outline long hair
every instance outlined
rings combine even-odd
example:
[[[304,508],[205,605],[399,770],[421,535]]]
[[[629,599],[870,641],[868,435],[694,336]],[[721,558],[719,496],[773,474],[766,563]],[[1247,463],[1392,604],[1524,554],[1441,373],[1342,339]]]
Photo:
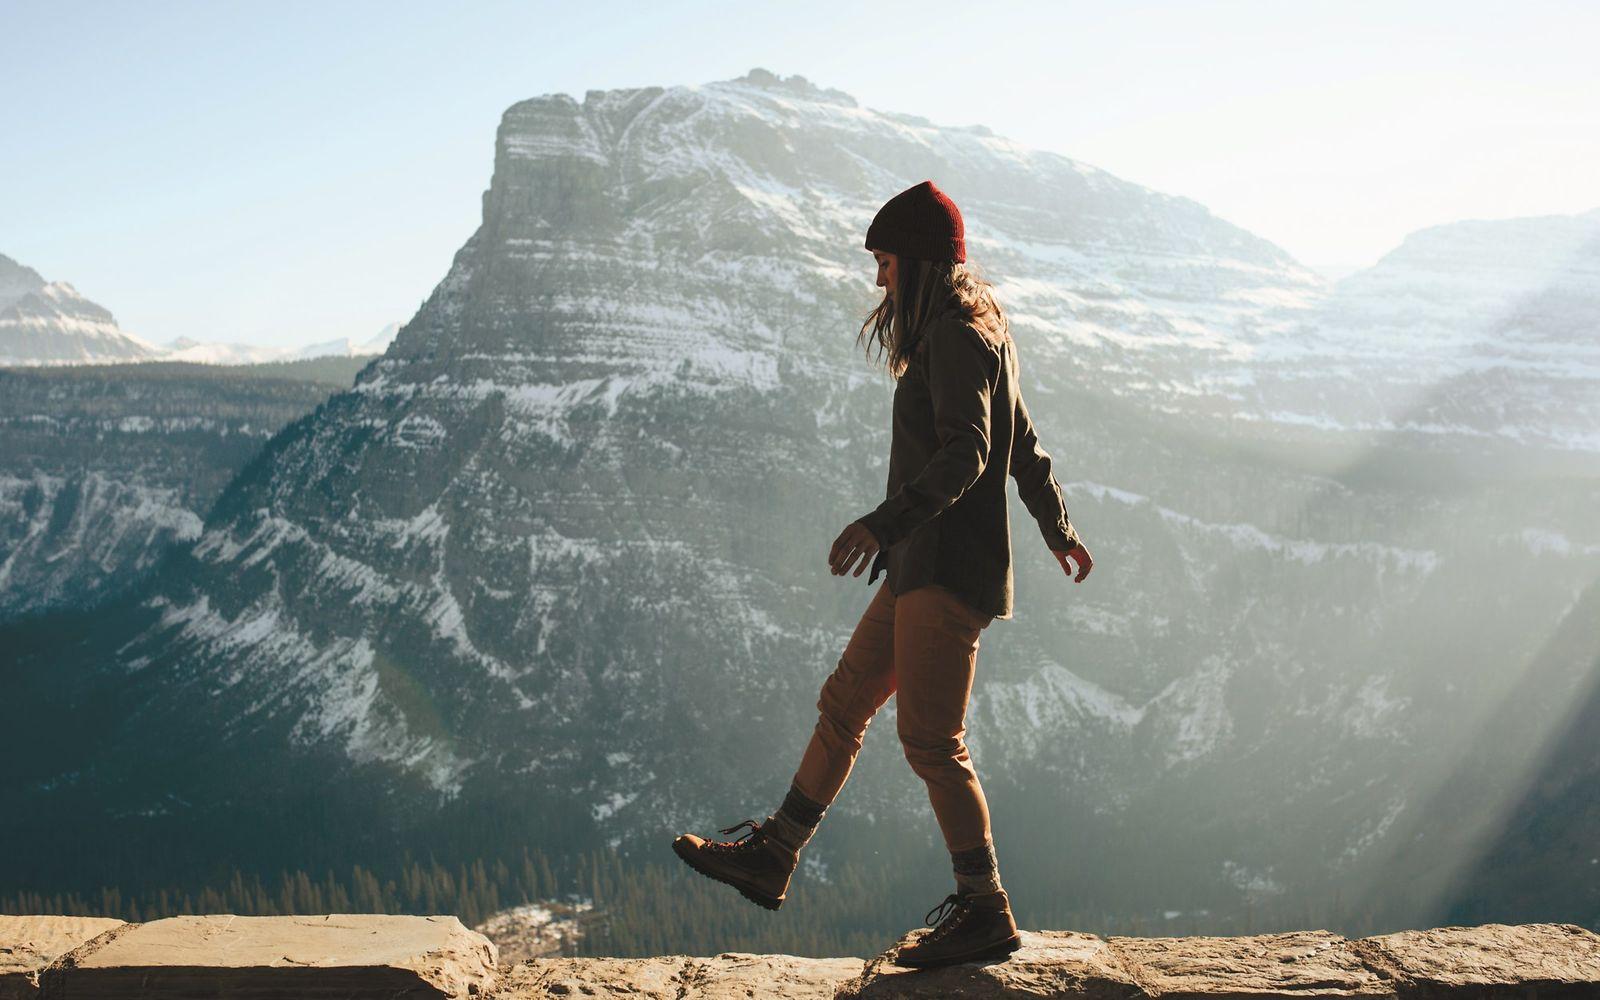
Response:
[[[892,296],[888,294],[866,318],[858,336],[858,344],[864,344],[869,356],[875,343],[889,373],[897,380],[902,375],[929,322],[947,311],[954,311],[964,319],[975,323],[999,342],[1009,336],[1009,323],[991,284],[974,264],[901,257],[897,269],[897,285]]]

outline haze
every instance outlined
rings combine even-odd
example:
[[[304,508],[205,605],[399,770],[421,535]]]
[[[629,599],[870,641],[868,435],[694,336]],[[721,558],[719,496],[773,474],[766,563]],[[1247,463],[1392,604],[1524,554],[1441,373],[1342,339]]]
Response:
[[[178,337],[293,345],[339,337],[370,337],[388,322],[408,319],[477,223],[499,114],[514,101],[539,94],[730,79],[758,66],[846,91],[867,107],[920,114],[940,124],[975,124],[1201,203],[1333,276],[1373,263],[1413,229],[1456,220],[1580,212],[1600,205],[1600,63],[1593,59],[1600,9],[1586,3],[1343,5],[1317,10],[1282,4],[887,3],[790,5],[477,3],[464,7],[402,3],[163,5],[12,2],[0,7],[0,81],[10,98],[0,109],[0,187],[7,199],[0,249],[112,309],[125,329],[158,342]]]

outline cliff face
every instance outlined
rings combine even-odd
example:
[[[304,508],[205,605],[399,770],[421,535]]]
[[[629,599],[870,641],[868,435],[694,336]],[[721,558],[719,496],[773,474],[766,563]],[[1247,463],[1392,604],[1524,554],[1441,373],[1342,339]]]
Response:
[[[135,587],[171,547],[197,540],[211,503],[273,433],[312,410],[338,387],[311,379],[172,365],[127,365],[0,369],[0,622],[24,615],[86,607]]]

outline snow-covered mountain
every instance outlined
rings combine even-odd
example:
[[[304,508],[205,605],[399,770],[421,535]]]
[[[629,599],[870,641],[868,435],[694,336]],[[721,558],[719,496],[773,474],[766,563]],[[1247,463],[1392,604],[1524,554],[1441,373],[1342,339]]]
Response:
[[[400,327],[398,323],[389,324],[373,337],[359,341],[347,338],[292,347],[198,341],[183,337],[159,345],[121,330],[109,311],[83,297],[67,282],[46,282],[36,271],[0,254],[0,366],[102,364],[132,361],[176,361],[236,365],[288,361],[333,356],[358,356],[384,353]]]
[[[294,347],[284,347],[222,342],[201,342],[186,338],[179,338],[162,345],[160,359],[167,360],[233,365],[266,363],[337,356],[348,357],[382,354],[393,340],[400,327],[398,322],[386,326],[374,337],[359,341],[346,337]]]
[[[1490,437],[1538,446],[1600,453],[1600,209],[1580,215],[1458,222],[1415,232],[1374,266],[1341,279],[1297,333],[1263,343],[1239,374],[1260,409],[1247,417],[1336,428],[1453,437],[1462,443]]]
[[[46,282],[36,271],[0,254],[0,365],[32,363],[69,363],[140,360],[156,356],[160,352],[151,344],[119,329],[111,312],[81,296],[68,282]]]
[[[87,607],[136,585],[172,546],[197,539],[210,504],[274,433],[350,383],[352,362],[343,373],[317,371],[310,365],[258,375],[197,365],[52,365],[0,370],[0,623],[25,615]]]
[[[1519,448],[1516,437],[1408,435],[1359,426],[1337,352],[1327,304],[1341,294],[1274,246],[1196,205],[992,134],[861,107],[846,94],[757,70],[734,81],[541,96],[504,113],[481,222],[429,299],[353,385],[280,433],[219,497],[194,545],[145,591],[100,616],[65,667],[11,653],[24,695],[45,708],[18,724],[19,760],[0,776],[0,793],[19,803],[0,829],[52,871],[88,878],[97,836],[173,858],[227,844],[233,862],[346,861],[420,844],[444,854],[532,841],[557,851],[610,843],[649,853],[672,835],[775,806],[815,719],[815,697],[869,596],[862,580],[827,573],[825,543],[882,497],[891,383],[863,359],[854,337],[876,291],[860,235],[885,197],[932,177],[964,208],[972,258],[996,278],[1019,344],[1025,393],[1098,569],[1081,587],[1064,580],[1018,501],[1012,504],[1018,617],[986,630],[967,736],[1004,834],[1008,880],[1111,907],[1213,906],[1273,893],[1407,915],[1439,904],[1381,866],[1497,705],[1600,570],[1594,456],[1578,448]],[[923,789],[904,772],[891,720],[878,723],[815,853],[846,858],[936,837]],[[1581,683],[1582,663],[1548,669],[1552,691]],[[1067,870],[1057,864],[1064,841],[1097,861]]]

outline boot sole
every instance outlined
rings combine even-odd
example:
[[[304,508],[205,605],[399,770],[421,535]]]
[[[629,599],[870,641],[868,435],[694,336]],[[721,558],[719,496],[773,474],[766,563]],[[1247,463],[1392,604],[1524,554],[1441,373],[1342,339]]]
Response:
[[[989,959],[1003,959],[1021,948],[1021,939],[1019,933],[1003,941],[964,953],[944,956],[936,959],[920,960],[914,957],[903,958],[898,954],[894,960],[895,964],[905,967],[918,968],[928,968],[948,965],[969,963]]]
[[[784,901],[784,897],[774,897],[734,878],[719,872],[715,872],[704,867],[689,847],[676,840],[673,843],[674,852],[695,871],[711,880],[733,887],[747,899],[766,909],[775,911],[779,909]]]

